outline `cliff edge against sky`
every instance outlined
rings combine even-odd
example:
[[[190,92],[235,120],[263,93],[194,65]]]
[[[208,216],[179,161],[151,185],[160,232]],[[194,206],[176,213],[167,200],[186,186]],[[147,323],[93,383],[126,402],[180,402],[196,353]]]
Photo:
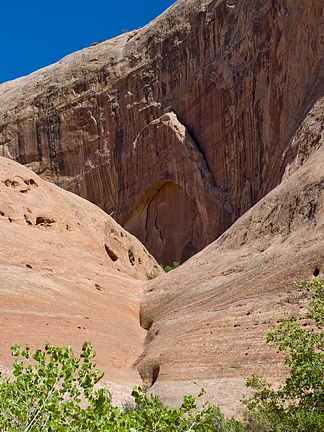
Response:
[[[298,146],[287,151],[291,138],[312,106],[323,93],[323,4],[318,0],[303,1],[281,0],[237,0],[225,1],[179,0],[164,13],[145,27],[67,56],[59,62],[25,77],[0,85],[0,153],[25,164],[43,177],[97,204],[142,241],[160,263],[183,262],[222,234],[232,223],[280,182],[286,165],[296,158]]]

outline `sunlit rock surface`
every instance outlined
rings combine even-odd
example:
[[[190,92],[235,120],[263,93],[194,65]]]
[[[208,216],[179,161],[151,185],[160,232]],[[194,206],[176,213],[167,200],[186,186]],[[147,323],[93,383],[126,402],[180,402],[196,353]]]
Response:
[[[55,64],[22,78],[0,85],[0,153],[28,166],[41,176],[95,203],[141,239],[158,261],[166,264],[185,260],[215,239],[236,220],[280,182],[286,166],[296,158],[296,147],[287,148],[291,138],[312,106],[323,93],[323,54],[324,50],[323,3],[319,0],[254,0],[179,0],[158,18],[142,28],[70,55]]]
[[[30,170],[9,159],[0,158],[0,360],[0,369],[7,372],[13,364],[10,347],[14,343],[31,346],[31,350],[42,348],[47,341],[58,346],[72,346],[76,353],[80,352],[83,342],[90,340],[97,355],[97,366],[105,372],[105,378],[117,401],[122,397],[129,397],[132,386],[143,382],[132,366],[134,361],[141,352],[145,331],[140,328],[138,309],[139,297],[148,274],[162,274],[162,269],[138,240],[123,229],[110,217],[93,204],[42,179]]]

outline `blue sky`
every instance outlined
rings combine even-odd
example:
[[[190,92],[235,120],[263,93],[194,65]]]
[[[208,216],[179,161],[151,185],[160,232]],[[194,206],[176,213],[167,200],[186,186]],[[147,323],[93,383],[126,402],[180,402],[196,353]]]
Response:
[[[43,0],[7,0],[1,2],[1,15],[0,36],[1,46],[0,83],[23,76],[43,67],[56,62],[66,55],[91,45],[91,43],[112,38],[122,33],[124,29],[130,30],[143,26],[167,9],[176,0],[141,0],[137,1],[99,0],[57,0],[53,1]]]

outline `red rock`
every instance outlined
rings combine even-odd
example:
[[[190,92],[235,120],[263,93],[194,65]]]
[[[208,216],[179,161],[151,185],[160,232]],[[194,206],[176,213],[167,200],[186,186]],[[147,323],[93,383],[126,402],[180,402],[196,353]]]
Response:
[[[138,326],[138,297],[144,280],[148,274],[162,271],[139,243],[93,206],[52,186],[44,186],[40,195],[42,181],[25,170],[17,177],[13,162],[6,163],[1,185],[2,264],[0,259],[4,336],[34,346],[50,336],[56,344],[81,343],[88,334],[98,352],[98,361],[113,382],[136,383],[139,375],[131,368],[134,360],[144,381],[169,404],[177,403],[183,395],[206,388],[208,398],[230,414],[236,413],[246,377],[255,373],[279,382],[286,375],[281,360],[265,343],[269,317],[280,318],[286,310],[302,320],[305,312],[292,281],[324,274],[323,235],[323,60],[324,48],[323,3],[319,0],[210,1],[180,0],[147,27],[73,54],[27,77],[0,85],[0,149],[3,155],[26,164],[41,176],[96,203],[142,240],[159,262],[183,261],[223,233],[215,242],[163,278],[147,282],[140,309],[141,325],[148,330],[144,352],[140,346],[144,333]],[[6,365],[8,351],[3,343],[0,353]]]
[[[270,329],[269,318],[273,318],[275,322],[286,313],[293,314],[305,325],[305,301],[301,301],[294,281],[306,280],[314,275],[324,276],[324,142],[322,134],[324,98],[322,98],[311,111],[292,140],[291,147],[298,148],[297,157],[287,170],[284,181],[238,220],[217,240],[178,268],[168,273],[166,277],[149,282],[141,302],[140,314],[142,326],[148,330],[145,349],[138,360],[138,369],[145,382],[152,386],[152,392],[161,396],[170,405],[179,404],[183,394],[198,394],[202,386],[207,390],[206,398],[218,405],[229,415],[238,415],[237,409],[243,394],[247,392],[245,385],[246,378],[254,374],[265,377],[276,385],[285,377],[287,370],[283,365],[283,358],[266,345],[266,334]]]
[[[279,183],[289,160],[283,159],[292,136],[311,107],[323,93],[323,56],[324,50],[323,5],[321,0],[311,0],[306,3],[301,0],[213,1],[186,0],[177,2],[163,14],[143,28],[70,55],[53,65],[20,79],[0,85],[0,149],[3,154],[27,165],[43,177],[94,202],[133,232],[148,246],[159,262],[169,264],[176,260],[184,260],[214,240],[238,218]],[[186,233],[180,233],[178,223],[185,228]],[[290,157],[294,158],[295,147],[291,147]],[[166,120],[166,113],[172,120]]]
[[[142,282],[150,273],[163,274],[162,269],[138,240],[127,232],[95,205],[42,179],[28,169],[9,159],[0,158],[0,325],[1,329],[0,348],[0,369],[8,370],[13,363],[10,347],[13,343],[30,346],[32,350],[43,347],[46,341],[59,346],[72,346],[75,352],[79,352],[84,341],[90,340],[97,353],[97,366],[105,372],[105,380],[113,391],[117,403],[126,391],[128,396],[133,385],[142,383],[139,375],[132,369],[132,364],[140,353],[145,331],[140,328],[138,314],[138,299],[142,289]]]

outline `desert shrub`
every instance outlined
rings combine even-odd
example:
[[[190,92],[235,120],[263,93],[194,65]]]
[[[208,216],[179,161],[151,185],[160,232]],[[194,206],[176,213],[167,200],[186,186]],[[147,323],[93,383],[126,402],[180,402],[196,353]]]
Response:
[[[158,277],[158,274],[156,272],[152,271],[148,273],[146,273],[146,276],[149,281],[150,280],[154,279]]]
[[[0,385],[0,431],[59,431],[100,430],[104,416],[108,415],[110,411],[110,394],[106,388],[93,392],[94,385],[100,380],[103,375],[92,362],[95,355],[89,342],[84,342],[80,358],[74,356],[70,347],[60,348],[47,343],[44,351],[38,350],[31,356],[28,347],[21,352],[19,344],[14,344],[11,348],[13,356],[23,358],[14,360],[12,376],[3,378]],[[85,402],[86,408],[80,408],[81,398]]]
[[[124,411],[125,414],[129,414],[134,411],[139,413],[142,412],[145,407],[143,403],[143,398],[139,403],[139,401],[136,403],[135,399],[131,400],[129,399],[124,403],[122,407]],[[159,396],[150,396],[150,398],[154,398],[155,400],[155,404],[154,402],[155,407],[163,409],[167,409],[163,403],[160,399]],[[149,389],[144,386],[142,387],[134,388],[133,391],[141,392],[145,395]]]
[[[324,334],[322,330],[324,326],[324,283],[318,276],[312,280],[302,282],[297,286],[301,292],[301,298],[309,296],[306,318],[311,319],[314,325],[308,328],[301,325],[294,316],[280,319],[278,325],[273,325],[267,336],[267,341],[270,346],[277,347],[277,352],[285,352],[285,364],[290,367],[290,372],[283,386],[276,390],[268,383],[260,377],[254,376],[247,381],[247,385],[255,390],[253,397],[243,399],[246,408],[245,421],[245,426],[260,423],[260,430],[269,431],[324,431]]]
[[[132,395],[134,399],[135,405],[133,411],[129,410],[129,404],[127,410],[129,415],[124,417],[124,422],[130,419],[135,420],[134,425],[134,431],[139,432],[160,432],[164,431],[175,432],[185,432],[189,431],[202,432],[239,432],[243,430],[239,422],[233,420],[226,420],[218,407],[211,406],[209,402],[204,403],[199,407],[196,399],[191,396],[184,396],[182,404],[180,408],[168,408],[163,405],[158,397],[150,396],[143,392],[141,388],[134,388]],[[203,389],[197,398],[203,395],[204,391]]]
[[[130,432],[180,432],[193,431],[210,432],[217,431],[231,432],[240,431],[238,422],[234,420],[227,421],[217,407],[213,407],[207,402],[198,407],[196,400],[191,396],[185,396],[180,408],[169,408],[164,406],[158,397],[146,394],[140,387],[134,387],[132,394],[134,401],[121,408],[111,406],[110,392],[104,388],[94,392],[94,385],[104,376],[93,364],[94,353],[89,342],[84,342],[80,357],[74,356],[70,347],[60,348],[47,343],[44,350],[37,350],[32,356],[28,347],[21,352],[19,344],[15,344],[11,347],[13,356],[18,357],[15,361],[12,376],[2,378],[0,385],[0,430],[9,432],[46,431],[50,432],[81,431]]]
[[[165,272],[168,272],[180,266],[180,263],[178,262],[173,262],[173,266],[168,266],[170,265],[163,266],[161,263],[161,266]]]
[[[14,362],[12,376],[1,378],[0,387],[0,430],[11,432],[43,431],[54,432],[76,431],[135,432],[186,432],[190,431],[203,432],[318,432],[324,430],[324,331],[324,283],[319,277],[311,281],[304,281],[299,284],[302,297],[309,296],[306,318],[313,321],[314,326],[306,328],[294,316],[290,317],[286,316],[273,325],[267,336],[267,341],[270,346],[277,347],[277,352],[285,352],[285,364],[290,367],[290,372],[284,384],[276,390],[262,378],[255,376],[247,380],[247,386],[255,390],[252,397],[243,399],[244,408],[244,421],[226,420],[219,409],[208,402],[199,405],[197,400],[191,396],[185,396],[180,408],[165,407],[157,397],[148,394],[139,387],[134,388],[132,394],[134,402],[130,402],[121,408],[112,406],[110,394],[107,389],[94,390],[94,386],[104,375],[92,364],[95,355],[89,342],[84,342],[80,357],[74,356],[70,347],[60,348],[47,343],[44,350],[37,350],[32,356],[28,347],[21,352],[19,344],[14,344],[11,348],[13,356],[18,357]],[[204,393],[203,389],[199,397]]]

